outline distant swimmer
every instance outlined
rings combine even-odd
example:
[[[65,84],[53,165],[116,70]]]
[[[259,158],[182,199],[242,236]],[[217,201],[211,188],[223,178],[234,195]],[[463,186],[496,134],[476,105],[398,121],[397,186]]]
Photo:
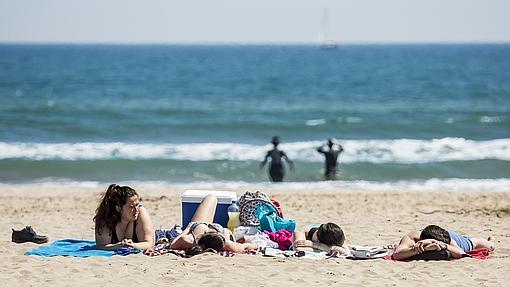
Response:
[[[279,136],[274,136],[271,142],[274,146],[273,149],[268,151],[263,161],[262,161],[259,166],[261,170],[267,162],[267,161],[270,156],[271,160],[269,171],[269,175],[272,182],[282,182],[284,175],[285,171],[283,163],[282,158],[286,160],[289,165],[290,169],[293,170],[294,166],[292,161],[289,159],[285,153],[277,148],[280,142]]]
[[[333,139],[329,139],[326,145],[330,148],[326,151],[323,146],[318,147],[317,150],[320,153],[324,154],[326,162],[325,163],[325,179],[328,180],[335,180],[336,178],[337,163],[337,159],[340,153],[343,152],[343,147],[340,145],[335,143]],[[335,149],[335,146],[338,146],[338,149]]]

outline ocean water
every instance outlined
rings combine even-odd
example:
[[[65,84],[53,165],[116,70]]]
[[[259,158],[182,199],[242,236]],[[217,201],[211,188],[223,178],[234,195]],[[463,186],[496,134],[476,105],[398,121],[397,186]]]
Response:
[[[286,174],[285,181],[295,185],[315,183],[344,186],[449,186],[474,186],[478,188],[510,187],[510,45],[348,45],[332,50],[322,50],[315,46],[279,46],[219,45],[205,46],[167,45],[4,45],[0,46],[0,183],[61,182],[155,182],[192,185],[221,183],[260,185],[268,182],[267,173],[258,168],[273,135],[280,135],[282,142],[281,147],[295,163],[296,169]],[[335,138],[345,149],[339,159],[338,181],[323,183],[323,157],[314,150],[329,138]]]

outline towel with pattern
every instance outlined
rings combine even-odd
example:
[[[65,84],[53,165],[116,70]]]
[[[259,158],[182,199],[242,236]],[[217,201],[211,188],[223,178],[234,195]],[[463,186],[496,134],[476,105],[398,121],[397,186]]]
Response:
[[[336,251],[332,251],[326,255],[330,258],[343,258],[355,260],[372,259],[384,258],[392,253],[392,251],[396,246],[396,244],[391,244],[380,246],[368,246],[348,244],[349,252],[345,253],[340,253]]]
[[[164,243],[166,244],[161,244],[157,245],[152,249],[151,249],[144,251],[144,254],[148,256],[158,256],[166,254],[173,254],[179,257],[187,258],[191,257],[190,255],[186,254],[185,250],[181,250],[171,249],[170,247],[171,243]],[[206,249],[205,252],[210,252],[215,253],[221,256],[227,257],[231,257],[235,255],[235,253],[227,251],[224,251],[218,252],[212,249]]]

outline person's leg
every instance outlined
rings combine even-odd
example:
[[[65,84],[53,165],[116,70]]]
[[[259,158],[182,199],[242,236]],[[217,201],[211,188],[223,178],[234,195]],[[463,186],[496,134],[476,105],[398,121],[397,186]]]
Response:
[[[213,195],[207,195],[202,201],[198,207],[191,221],[194,222],[198,222],[213,223],[213,221],[216,209],[217,203],[217,198]]]
[[[280,165],[272,165],[269,172],[272,182],[281,182],[283,181],[284,171],[282,166]]]
[[[475,249],[482,248],[486,248],[493,251],[495,248],[495,244],[492,237],[489,236],[488,239],[480,238],[471,238],[471,240]]]

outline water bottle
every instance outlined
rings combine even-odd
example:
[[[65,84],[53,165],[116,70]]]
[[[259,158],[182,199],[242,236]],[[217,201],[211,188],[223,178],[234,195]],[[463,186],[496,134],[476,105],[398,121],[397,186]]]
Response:
[[[240,222],[239,213],[240,215],[238,204],[237,206],[237,201],[233,200],[231,204],[228,208],[227,210],[228,214],[228,219],[227,228],[231,230],[233,232],[236,227],[240,226]]]

